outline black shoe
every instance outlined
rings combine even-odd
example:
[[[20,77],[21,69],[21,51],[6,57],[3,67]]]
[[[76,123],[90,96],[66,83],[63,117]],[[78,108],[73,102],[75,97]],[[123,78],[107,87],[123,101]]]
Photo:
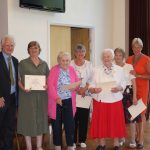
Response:
[[[96,149],[97,150],[105,150],[105,146],[99,145],[98,146]]]
[[[139,140],[135,139],[136,144],[140,143],[139,142]]]
[[[144,148],[143,144],[139,144],[138,142],[137,147],[137,149],[143,149]]]
[[[113,150],[120,150],[119,146],[114,146]]]

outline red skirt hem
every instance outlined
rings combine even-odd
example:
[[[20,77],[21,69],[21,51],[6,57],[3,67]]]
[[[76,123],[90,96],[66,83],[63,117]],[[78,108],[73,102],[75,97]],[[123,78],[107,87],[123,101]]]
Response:
[[[126,129],[124,115],[122,101],[120,101],[113,103],[105,103],[99,102],[95,100],[93,100],[93,109],[91,125],[90,130],[90,138],[96,139],[97,138],[119,138],[126,137]]]

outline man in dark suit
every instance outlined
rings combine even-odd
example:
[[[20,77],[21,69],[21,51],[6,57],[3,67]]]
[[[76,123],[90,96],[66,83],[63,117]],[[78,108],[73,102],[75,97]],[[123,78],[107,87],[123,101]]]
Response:
[[[16,115],[18,88],[18,60],[14,57],[12,55],[15,45],[14,39],[10,36],[5,36],[1,41],[1,46],[2,50],[0,53],[0,150],[12,150],[13,148],[13,138],[16,125]]]

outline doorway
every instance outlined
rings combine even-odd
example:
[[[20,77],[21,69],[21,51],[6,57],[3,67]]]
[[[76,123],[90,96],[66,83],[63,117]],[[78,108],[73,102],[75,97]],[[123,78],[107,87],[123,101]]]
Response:
[[[71,57],[73,60],[74,56],[74,49],[77,44],[80,43],[84,45],[85,45],[86,49],[86,59],[89,60],[90,60],[90,41],[91,43],[90,36],[90,28],[84,28],[74,27],[66,26],[50,25],[50,65],[51,67],[56,64],[57,64],[57,56],[60,51],[66,51],[71,53]]]

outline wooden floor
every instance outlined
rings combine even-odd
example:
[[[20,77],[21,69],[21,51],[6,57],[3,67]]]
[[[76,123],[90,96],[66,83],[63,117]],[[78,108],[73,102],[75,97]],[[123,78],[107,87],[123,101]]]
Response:
[[[149,121],[146,123],[145,134],[144,149],[142,150],[150,150],[150,121]],[[43,149],[46,150],[53,150],[54,148],[53,144],[52,143],[52,136],[49,136],[48,134],[44,136],[43,141]],[[95,150],[98,144],[98,141],[89,139],[87,139],[87,148],[79,148],[81,147],[77,146],[76,150]],[[25,144],[24,138],[20,135],[16,136],[18,137],[19,144],[20,146],[20,150],[24,150],[26,149]],[[109,138],[106,143],[106,150],[111,150],[112,148],[112,144],[113,144],[111,140]],[[132,150],[134,149],[130,149],[127,147],[128,143],[128,139],[127,137],[125,145],[121,147],[121,150]],[[19,150],[16,138],[14,138],[14,150]],[[32,140],[33,146],[33,150],[36,150],[36,143],[35,145],[36,141],[34,137]],[[67,148],[64,143],[64,145],[62,149],[63,150],[67,150]],[[65,141],[62,142],[65,143]],[[135,148],[134,150],[136,150]]]

